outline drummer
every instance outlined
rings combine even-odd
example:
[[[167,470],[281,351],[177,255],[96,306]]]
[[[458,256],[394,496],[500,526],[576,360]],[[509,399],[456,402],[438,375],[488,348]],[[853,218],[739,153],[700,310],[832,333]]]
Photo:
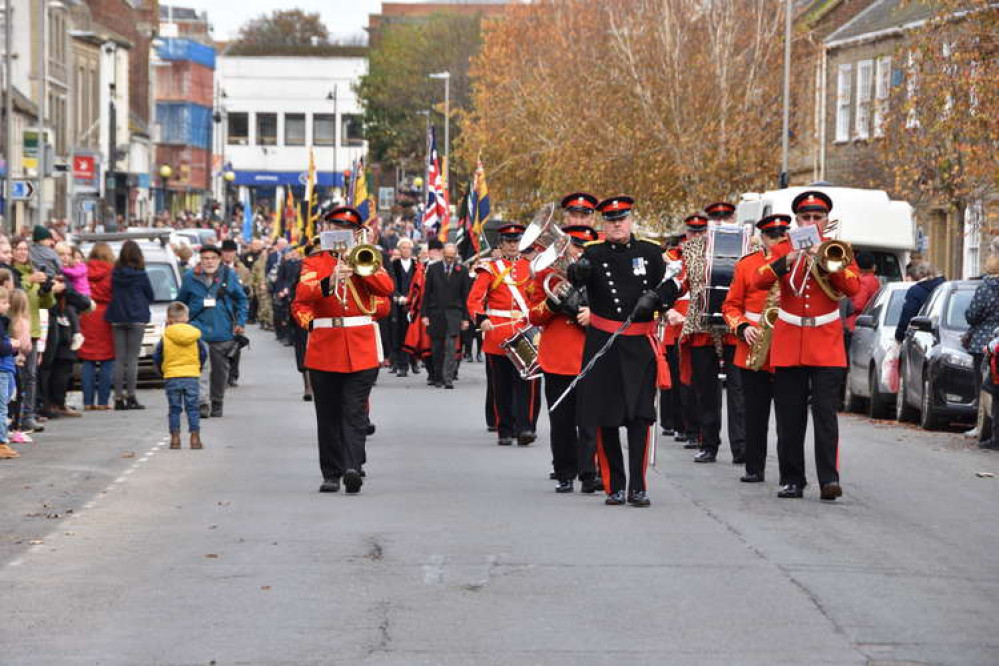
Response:
[[[540,379],[524,380],[501,345],[530,325],[527,320],[533,287],[529,262],[519,255],[518,246],[525,229],[523,225],[515,223],[504,223],[499,228],[501,257],[480,263],[476,268],[476,276],[468,297],[467,308],[472,319],[483,316],[480,327],[484,335],[483,349],[485,353],[492,398],[490,407],[494,412],[499,446],[513,445],[514,438],[521,447],[529,445],[536,440],[536,426],[540,404]]]

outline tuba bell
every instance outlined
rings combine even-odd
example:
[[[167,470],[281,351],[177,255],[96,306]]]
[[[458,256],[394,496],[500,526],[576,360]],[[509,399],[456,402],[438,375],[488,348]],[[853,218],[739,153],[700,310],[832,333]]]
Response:
[[[531,275],[535,276],[546,269],[553,269],[541,283],[546,296],[555,301],[560,301],[570,287],[567,277],[567,268],[573,261],[569,251],[571,239],[558,225],[554,220],[554,204],[548,203],[539,211],[523,235],[520,246],[520,252],[536,245],[545,248],[530,261]]]

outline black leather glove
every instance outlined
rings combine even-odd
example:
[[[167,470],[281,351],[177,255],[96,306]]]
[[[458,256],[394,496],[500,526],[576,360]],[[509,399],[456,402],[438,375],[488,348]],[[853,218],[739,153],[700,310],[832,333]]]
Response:
[[[563,314],[575,320],[580,310],[585,304],[581,291],[570,287],[558,302],[550,298],[546,299],[547,306],[553,312]]]
[[[677,284],[675,279],[669,279],[659,287],[657,291],[663,306],[667,309],[674,304],[679,294],[681,288]]]
[[[646,321],[651,319],[654,312],[662,307],[662,300],[657,292],[653,290],[647,290],[637,301],[633,313],[633,321]]]
[[[577,287],[585,285],[589,278],[592,272],[592,263],[584,256],[568,266],[567,271],[567,276],[572,284]]]

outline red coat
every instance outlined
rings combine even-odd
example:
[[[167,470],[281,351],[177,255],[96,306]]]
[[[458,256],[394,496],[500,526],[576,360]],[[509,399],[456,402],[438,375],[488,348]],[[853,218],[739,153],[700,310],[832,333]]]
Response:
[[[488,354],[503,355],[504,351],[499,345],[512,336],[523,325],[515,323],[527,318],[534,289],[529,262],[525,259],[518,259],[512,263],[503,259],[489,261],[479,266],[478,273],[468,296],[467,307],[470,316],[473,320],[479,315],[485,315],[495,327],[483,335],[483,350]],[[514,289],[520,296],[521,305],[513,294]],[[497,313],[507,313],[515,316],[507,316]]]
[[[746,362],[749,348],[743,337],[738,335],[738,328],[744,324],[758,327],[768,296],[768,291],[759,289],[754,286],[755,276],[760,267],[766,264],[769,258],[763,251],[757,251],[743,257],[736,265],[730,289],[722,306],[722,310],[726,323],[736,335],[736,346],[733,364],[740,368],[747,368]],[[773,371],[768,362],[763,368],[769,371]],[[747,314],[755,315],[751,319]]]
[[[114,360],[115,352],[111,324],[104,320],[104,314],[111,299],[111,277],[113,264],[96,260],[89,260],[87,263],[88,275],[91,291],[91,298],[96,308],[80,316],[80,330],[86,340],[77,353],[79,360],[100,361]]]
[[[830,322],[816,326],[802,326],[779,319],[774,328],[770,357],[771,362],[775,368],[804,366],[825,367],[846,367],[842,320],[838,316]],[[773,249],[774,260],[758,267],[753,284],[756,289],[767,291],[775,281],[780,280],[780,309],[786,314],[798,317],[819,317],[839,311],[839,303],[826,295],[807,271],[808,261],[802,261],[793,277],[794,284],[799,287],[803,278],[806,284],[800,296],[794,294],[792,288],[792,266],[786,266],[786,272],[779,279],[775,270],[785,265],[784,258],[792,249],[789,241],[784,240]],[[854,261],[848,268],[828,276],[832,287],[847,296],[853,296],[860,288],[859,269]]]
[[[552,270],[548,269],[537,275],[532,292],[533,299],[529,316],[530,323],[542,328],[539,346],[538,359],[541,369],[547,373],[566,375],[577,375],[581,372],[583,351],[586,336],[585,331],[577,322],[566,315],[552,312],[547,305],[543,287],[543,280]]]
[[[869,302],[881,287],[880,280],[872,273],[862,273],[860,276],[860,287],[857,293],[851,297],[851,303],[854,311],[847,317],[846,322],[847,329],[851,331],[855,330],[855,322]]]
[[[426,273],[426,268],[424,264],[418,262],[407,297],[411,319],[403,343],[403,350],[420,358],[430,357],[432,344],[427,328],[422,322],[423,301]]]
[[[358,326],[314,327],[310,332],[305,358],[305,366],[310,369],[328,372],[349,373],[379,367],[384,357],[379,328],[376,320],[385,317],[391,309],[389,297],[394,291],[394,283],[384,267],[368,278],[351,275],[346,279],[355,289],[346,289],[346,304],[334,295],[324,296],[321,283],[324,278],[331,276],[339,260],[330,253],[320,252],[303,260],[300,279],[291,311],[301,327],[306,328],[317,319],[369,316],[372,321]]]

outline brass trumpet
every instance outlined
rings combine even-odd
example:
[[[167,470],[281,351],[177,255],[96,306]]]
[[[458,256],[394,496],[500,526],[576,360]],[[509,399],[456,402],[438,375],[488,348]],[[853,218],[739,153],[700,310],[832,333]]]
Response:
[[[839,300],[845,296],[833,288],[828,276],[846,269],[854,260],[854,253],[850,244],[837,240],[826,240],[819,247],[811,267],[811,273],[818,285],[827,297],[833,300]]]
[[[356,245],[349,251],[345,259],[348,264],[353,269],[355,274],[361,277],[367,277],[372,275],[378,271],[382,265],[382,255],[380,250],[376,246],[367,243]]]

